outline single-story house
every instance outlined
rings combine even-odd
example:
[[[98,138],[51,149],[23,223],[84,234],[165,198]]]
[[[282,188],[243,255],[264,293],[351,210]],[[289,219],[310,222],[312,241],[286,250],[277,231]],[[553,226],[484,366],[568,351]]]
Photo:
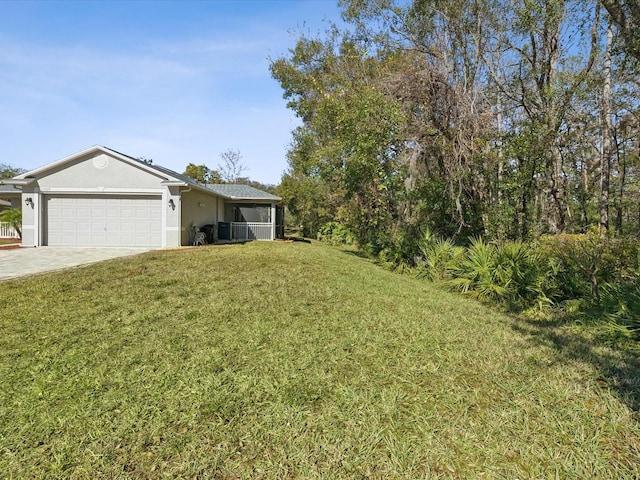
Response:
[[[203,184],[191,178],[163,167],[139,160],[102,146],[95,146],[2,182],[5,186],[0,193],[0,198],[22,207],[22,246],[107,246],[174,247],[194,244],[198,230],[206,232],[209,240],[273,240],[284,235],[284,213],[280,197],[246,185],[226,184]]]

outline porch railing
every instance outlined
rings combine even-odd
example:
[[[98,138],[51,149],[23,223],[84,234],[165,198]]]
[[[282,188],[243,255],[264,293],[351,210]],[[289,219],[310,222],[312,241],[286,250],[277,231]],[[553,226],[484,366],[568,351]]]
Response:
[[[232,239],[237,240],[272,240],[272,223],[232,222],[231,227]]]
[[[0,238],[18,238],[19,236],[17,232],[14,228],[10,223],[2,222],[0,222]]]

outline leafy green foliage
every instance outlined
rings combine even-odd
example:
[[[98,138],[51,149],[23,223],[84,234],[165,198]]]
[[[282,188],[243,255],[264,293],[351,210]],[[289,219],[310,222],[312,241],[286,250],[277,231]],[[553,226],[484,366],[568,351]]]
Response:
[[[453,289],[483,300],[503,304],[511,310],[522,311],[532,307],[541,308],[550,305],[553,294],[552,283],[554,268],[530,243],[511,241],[497,244],[487,243],[479,238],[473,239],[467,248],[456,246],[451,240],[439,238],[426,229],[419,245],[422,256],[419,266],[419,275],[433,281],[442,281]]]
[[[583,233],[605,216],[599,200],[606,197],[615,213],[617,233],[638,234],[640,221],[636,213],[639,164],[637,160],[638,76],[622,55],[614,56],[611,113],[602,112],[603,61],[601,57],[603,20],[598,3],[545,1],[516,4],[505,2],[341,0],[346,27],[335,26],[317,38],[301,37],[288,55],[273,61],[270,68],[291,108],[303,122],[295,131],[289,157],[289,176],[302,184],[305,177],[326,185],[313,193],[320,212],[314,214],[312,202],[291,199],[308,206],[305,218],[322,217],[322,222],[307,222],[316,229],[325,221],[336,221],[351,228],[360,247],[375,255],[386,249],[385,256],[394,259],[401,251],[413,256],[415,250],[401,245],[421,240],[418,233],[424,225],[461,244],[480,236],[490,241],[533,240],[546,233]],[[613,118],[614,128],[604,131],[599,118]],[[604,160],[612,168],[608,179],[600,179]],[[305,197],[302,187],[295,196]],[[414,263],[409,255],[402,262]],[[613,145],[604,152],[604,143]]]
[[[602,309],[608,321],[628,335],[637,340],[640,340],[640,275],[638,275],[636,282],[623,285],[617,284],[611,284],[605,285],[602,289]]]
[[[204,184],[209,183],[221,183],[221,178],[219,172],[211,169],[204,164],[198,165],[192,164],[194,163],[189,163],[185,169],[184,174]]]
[[[10,224],[15,229],[18,234],[20,238],[22,238],[22,234],[21,230],[22,226],[22,210],[18,208],[8,209],[0,212],[0,222],[5,222]]]
[[[498,299],[506,296],[508,292],[505,284],[506,280],[503,275],[499,275],[504,272],[498,266],[496,257],[495,246],[485,243],[481,238],[471,239],[471,245],[465,250],[465,254],[451,268],[452,279],[448,280],[448,285],[464,293],[468,293],[477,298],[484,299]]]
[[[26,172],[26,170],[3,163],[0,163],[0,180],[7,179],[14,177],[22,173]]]
[[[421,259],[419,263],[419,276],[435,281],[444,280],[450,277],[451,272],[465,252],[464,247],[456,246],[450,239],[444,239],[435,235],[428,228],[423,231],[423,236],[419,244]]]
[[[309,218],[312,214],[298,206],[308,204],[303,187],[315,181],[314,192],[324,190],[327,197],[317,208],[327,210],[334,220],[344,224],[353,232],[360,245],[381,244],[379,236],[389,234],[398,205],[394,200],[403,178],[397,159],[397,149],[402,139],[398,137],[403,121],[403,114],[396,101],[385,93],[380,83],[387,70],[390,60],[370,57],[347,35],[340,37],[336,35],[323,42],[301,38],[288,59],[280,59],[272,63],[272,73],[282,86],[290,105],[305,123],[294,132],[294,143],[289,153],[290,170],[284,180],[287,200],[290,211],[304,212],[304,217]]]
[[[344,226],[336,222],[327,222],[318,229],[317,239],[333,245],[349,245],[354,243],[354,239],[352,233]]]
[[[276,193],[281,197],[288,208],[286,219],[287,223],[301,229],[301,233],[306,237],[312,237],[316,235],[321,225],[331,220],[334,216],[335,209],[332,208],[331,199],[332,195],[326,183],[317,177],[297,176],[285,174],[282,179]]]
[[[387,237],[383,236],[378,237],[379,245],[368,244],[365,250],[368,251],[370,256],[375,256],[378,263],[387,268],[399,272],[410,272],[419,263],[419,245],[415,238],[410,232],[401,231]]]
[[[512,241],[489,243],[480,238],[473,239],[467,248],[456,246],[452,241],[440,238],[426,229],[420,242],[421,258],[418,265],[418,276],[442,282],[455,290],[485,301],[505,306],[512,312],[539,313],[554,305],[561,306],[566,315],[596,317],[600,323],[607,322],[631,336],[640,338],[640,297],[638,287],[640,280],[640,250],[636,239],[628,238],[616,238],[600,235],[595,230],[587,234],[546,236],[535,242]]]
[[[600,301],[600,290],[603,285],[612,283],[623,284],[634,278],[638,268],[638,244],[635,239],[622,237],[618,238],[600,234],[595,230],[585,234],[567,234],[543,237],[538,241],[543,255],[558,263],[557,282],[559,288],[558,295],[560,299],[568,299],[583,298],[597,305]]]

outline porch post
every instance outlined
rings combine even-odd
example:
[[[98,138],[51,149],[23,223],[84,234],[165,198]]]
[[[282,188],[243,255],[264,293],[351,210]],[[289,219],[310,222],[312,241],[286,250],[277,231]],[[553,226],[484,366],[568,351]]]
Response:
[[[272,202],[271,207],[271,241],[275,240],[276,236],[276,206]]]

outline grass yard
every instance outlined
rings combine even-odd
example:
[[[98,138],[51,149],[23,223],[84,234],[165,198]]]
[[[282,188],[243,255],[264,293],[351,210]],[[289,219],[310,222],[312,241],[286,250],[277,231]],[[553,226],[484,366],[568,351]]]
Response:
[[[0,238],[0,245],[18,244],[22,241],[20,239],[8,238]]]
[[[0,478],[492,478],[632,479],[640,476],[639,365],[636,357],[592,344],[569,326],[536,324],[506,317],[462,296],[444,292],[421,280],[395,275],[349,253],[316,243],[253,243],[242,245],[158,252],[0,284]]]

